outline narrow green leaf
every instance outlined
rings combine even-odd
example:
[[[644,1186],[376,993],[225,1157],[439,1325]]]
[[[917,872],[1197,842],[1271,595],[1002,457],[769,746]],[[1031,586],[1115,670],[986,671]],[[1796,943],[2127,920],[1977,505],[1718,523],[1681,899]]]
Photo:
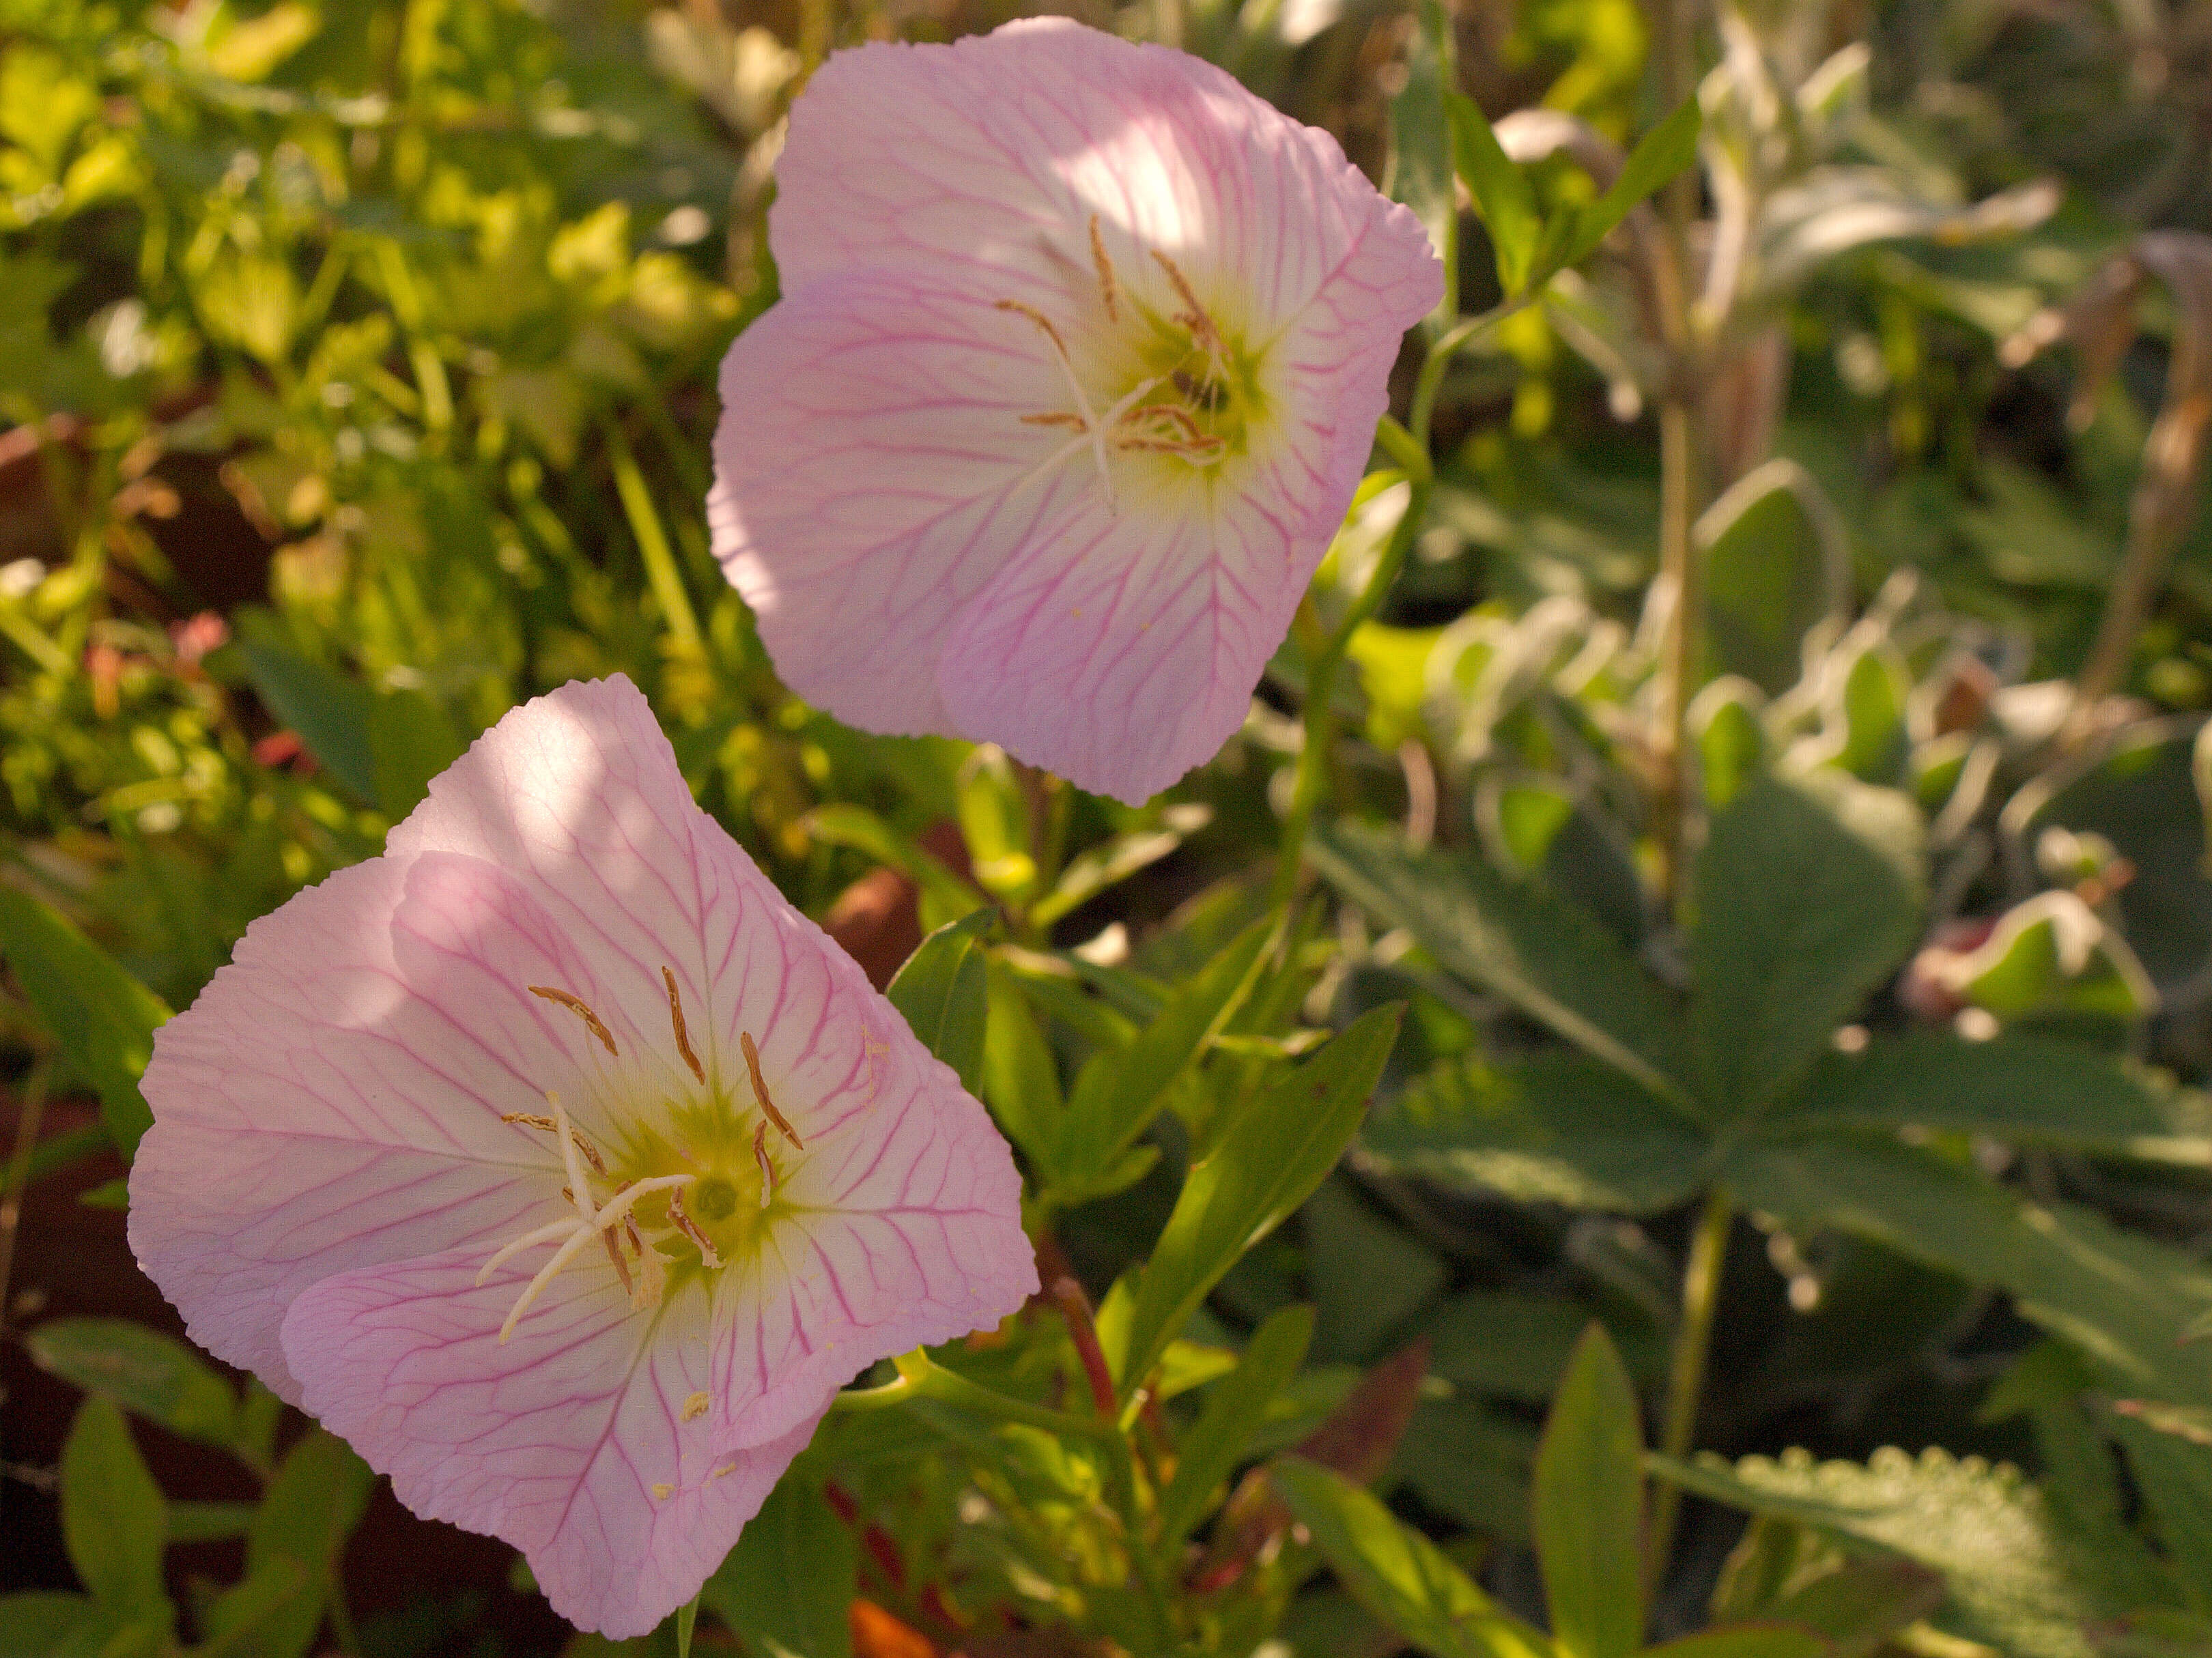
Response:
[[[1251,990],[1271,929],[1271,921],[1264,918],[1246,929],[1189,981],[1179,988],[1158,1016],[1125,1049],[1097,1054],[1083,1067],[1067,1103],[1056,1165],[1064,1174],[1079,1178],[1092,1174],[1128,1147],[1159,1113],[1178,1078],[1202,1056],[1207,1041],[1222,1029]]]
[[[1407,82],[1390,101],[1390,195],[1413,210],[1428,232],[1445,274],[1444,293],[1435,314],[1444,326],[1457,319],[1457,207],[1454,167],[1454,137],[1444,102],[1455,81],[1452,25],[1438,0],[1419,0],[1416,27],[1407,52]]]
[[[232,1650],[258,1658],[299,1658],[312,1645],[335,1584],[338,1556],[364,1510],[374,1479],[370,1471],[343,1442],[319,1429],[297,1442],[276,1467],[246,1533],[246,1578],[216,1600],[206,1617],[211,1635],[236,1634]],[[271,1586],[289,1584],[281,1594]]]
[[[1334,1165],[1364,1114],[1366,1103],[1397,1035],[1403,1007],[1393,1005],[1364,1015],[1249,1106],[1227,1129],[1212,1152],[1191,1169],[1152,1255],[1141,1272],[1125,1341],[1110,1353],[1124,1394],[1139,1383],[1198,1305],[1243,1254],[1296,1209]]]
[[[33,1591],[0,1595],[0,1651],[15,1658],[76,1658],[77,1655],[98,1652],[102,1614],[89,1598],[75,1593]]]
[[[1030,802],[1005,753],[991,744],[975,749],[960,769],[957,795],[957,817],[975,880],[990,894],[1017,902],[1036,885],[1040,873],[1033,852],[1034,828]]]
[[[1830,1643],[1812,1631],[1783,1623],[1760,1623],[1704,1630],[1645,1649],[1651,1658],[1830,1658]]]
[[[1488,231],[1493,249],[1500,286],[1507,298],[1517,297],[1525,288],[1543,227],[1531,187],[1520,169],[1504,155],[1485,114],[1471,98],[1449,89],[1443,99],[1451,130],[1455,162],[1459,177],[1466,183]]]
[[[1552,1406],[1535,1460],[1533,1497],[1534,1533],[1555,1643],[1565,1658],[1627,1658],[1643,1643],[1644,1602],[1641,1547],[1644,1504],[1638,1405],[1633,1387],[1601,1325],[1591,1323],[1577,1344]]]
[[[41,1025],[58,1043],[71,1070],[91,1085],[101,1102],[103,1122],[126,1160],[153,1120],[137,1085],[151,1052],[153,1031],[171,1016],[167,1005],[64,918],[39,899],[0,885],[0,950]]]
[[[25,1345],[35,1363],[81,1389],[101,1394],[177,1435],[229,1448],[237,1437],[238,1404],[232,1388],[183,1342],[122,1319],[64,1318],[46,1321],[24,1336]]]
[[[1867,1658],[1905,1627],[1935,1612],[1945,1597],[1942,1575],[1907,1558],[1857,1560],[1817,1578],[1773,1602],[1764,1615],[1824,1637],[1827,1658]]]
[[[175,1616],[163,1582],[162,1558],[167,1537],[165,1502],[137,1448],[124,1415],[110,1400],[94,1394],[81,1405],[63,1451],[60,1470],[60,1506],[64,1548],[79,1577],[94,1599],[134,1621],[149,1617],[170,1625]]]
[[[1799,1096],[1778,1109],[1773,1124],[1810,1127],[1911,1127],[1985,1134],[2018,1143],[2197,1163],[2207,1161],[2208,1144],[2201,1136],[2184,1135],[2155,1096],[2106,1057],[2077,1046],[2008,1034],[1984,1042],[1966,1042],[1944,1033],[1924,1033],[1873,1042],[1857,1054],[1824,1054]]]
[[[1667,118],[1644,136],[1629,155],[1620,175],[1599,199],[1578,210],[1573,216],[1571,234],[1564,247],[1561,265],[1578,264],[1637,204],[1646,199],[1695,161],[1703,115],[1698,97],[1692,95]]]
[[[1751,783],[1717,818],[1694,869],[1696,916],[1690,950],[1697,988],[1692,1010],[1708,1103],[1730,1118],[1748,1115],[1797,1083],[1870,991],[1899,963],[1916,941],[1918,911],[1917,872],[1845,824],[1831,802],[1770,777]],[[1895,797],[1850,784],[1840,803],[1847,811]]]
[[[371,732],[375,692],[331,668],[304,658],[273,637],[274,627],[247,628],[238,643],[251,680],[264,705],[280,724],[291,729],[319,764],[362,803],[372,805],[379,801],[374,740]]]
[[[1406,927],[1450,973],[1501,994],[1534,1018],[1662,1096],[1687,1101],[1690,1067],[1680,1045],[1679,1016],[1663,993],[1595,920],[1539,887],[1510,881],[1479,858],[1433,850],[1413,853],[1391,832],[1347,822],[1316,826],[1308,853],[1332,885],[1386,925]]]
[[[1364,1147],[1384,1163],[1461,1187],[1496,1192],[1515,1199],[1645,1215],[1671,1207],[1692,1196],[1703,1179],[1711,1149],[1706,1131],[1681,1111],[1608,1066],[1581,1054],[1558,1053],[1498,1066],[1478,1058],[1444,1060],[1378,1110],[1362,1136]]]
[[[983,1062],[988,1004],[986,955],[981,944],[996,919],[996,912],[986,907],[938,928],[927,936],[892,979],[885,993],[926,1048],[952,1068],[969,1093],[978,1089]]]
[[[1047,927],[1093,897],[1168,855],[1212,820],[1212,809],[1198,803],[1177,803],[1161,811],[1158,827],[1135,829],[1089,848],[1070,860],[1050,891],[1028,907],[1028,920],[1036,927]]]
[[[1030,1157],[1041,1185],[1048,1185],[1059,1174],[1054,1160],[1060,1139],[1064,1106],[1054,1055],[1018,978],[1003,962],[992,960],[986,968],[988,1016],[981,1072],[981,1094],[1003,1131]]]
[[[695,1595],[692,1600],[679,1606],[674,1615],[674,1631],[678,1658],[689,1658],[700,1603],[700,1596]]]
[[[819,1477],[803,1463],[787,1473],[702,1591],[700,1601],[751,1647],[777,1658],[851,1658],[848,1608],[857,1589],[857,1552],[853,1533],[837,1517],[824,1497]]]
[[[1340,1580],[1369,1611],[1400,1636],[1433,1658],[1549,1658],[1555,1649],[1542,1634],[1498,1607],[1424,1534],[1398,1521],[1375,1497],[1327,1469],[1298,1457],[1285,1457],[1269,1466],[1270,1482]]]
[[[1312,1307],[1295,1304],[1279,1309],[1256,1329],[1235,1370],[1212,1387],[1199,1420],[1178,1443],[1176,1472],[1158,1501],[1159,1550],[1170,1555],[1198,1523],[1208,1499],[1244,1454],[1268,1406],[1297,1371],[1311,1339],[1316,1317]]]

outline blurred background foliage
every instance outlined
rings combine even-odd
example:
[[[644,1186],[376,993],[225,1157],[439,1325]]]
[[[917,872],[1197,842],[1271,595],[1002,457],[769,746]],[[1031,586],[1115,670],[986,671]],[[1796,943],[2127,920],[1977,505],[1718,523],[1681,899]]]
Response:
[[[1170,1504],[1166,1557],[1224,1505],[1183,1575],[1197,1650],[1328,1654],[1471,1650],[1467,1594],[1561,1630],[1558,1520],[1597,1501],[1546,1479],[1540,1448],[1647,1399],[1660,1473],[1695,1494],[1650,1582],[1657,1632],[1808,1612],[1805,1594],[1875,1606],[1817,1651],[2212,1651],[2212,1371],[2174,1336],[2211,1304],[2212,1069],[2212,532],[2197,490],[2212,302],[2212,8],[2188,0],[1845,0],[1649,14],[1633,0],[1471,0],[1421,18],[1392,0],[1156,0],[1075,7],[1085,21],[1196,51],[1315,124],[1437,229],[1467,315],[1499,314],[1396,387],[1435,474],[1371,479],[1236,742],[1145,810],[1084,798],[986,748],[854,734],[787,694],[709,555],[703,513],[720,353],[776,293],[763,227],[784,108],[827,51],[865,39],[945,39],[1012,15],[980,0],[410,0],[397,4],[0,3],[0,917],[15,976],[0,1015],[15,1144],[0,1230],[6,1405],[7,1588],[86,1588],[116,1615],[82,1650],[308,1650],[319,1639],[375,1658],[557,1649],[501,1552],[434,1554],[339,1450],[156,1333],[111,1212],[137,1105],[131,1042],[196,993],[254,916],[380,843],[437,771],[509,706],[572,677],[624,671],[653,698],[697,795],[883,981],[930,929],[994,906],[975,1078],[1029,1168],[1033,1223],[1115,1339],[1184,1179],[1297,1058],[1387,1003],[1407,1009],[1369,1124],[1288,1224],[1235,1260],[1165,1353],[1146,1422],[1212,1475]],[[757,1651],[1141,1651],[1126,1541],[1099,1510],[1099,1470],[1044,1439],[936,1439],[840,1418],[773,1510],[706,1601]],[[1674,100],[1703,82],[1699,165],[1534,298],[1511,230],[1452,146],[1441,88],[1473,99],[1535,214],[1587,205]],[[1261,970],[1269,854],[1292,799],[1312,690],[1335,722],[1312,890]],[[1081,1388],[1088,1310],[970,1357],[1010,1394]],[[1668,668],[1680,589],[1657,579],[1674,510],[1704,571],[1687,671]],[[1791,1029],[1765,1029],[1753,945],[1819,963]],[[111,1570],[86,1528],[95,1488],[155,1539],[151,1564]],[[335,1564],[364,1502],[386,1541],[356,1628]],[[1379,611],[1357,608],[1411,501],[1425,509]],[[1335,1474],[1235,1485],[1236,1466],[1295,1445]],[[1702,465],[1670,490],[1658,430],[1674,408]],[[1691,800],[1667,783],[1667,696],[1679,695]],[[1187,1024],[1175,1065],[1152,1077],[1136,1036]],[[747,1628],[793,1574],[827,1588]],[[167,1508],[120,1416],[149,1424]],[[1352,671],[1316,673],[1341,623]],[[1793,908],[1826,932],[1761,934]]]

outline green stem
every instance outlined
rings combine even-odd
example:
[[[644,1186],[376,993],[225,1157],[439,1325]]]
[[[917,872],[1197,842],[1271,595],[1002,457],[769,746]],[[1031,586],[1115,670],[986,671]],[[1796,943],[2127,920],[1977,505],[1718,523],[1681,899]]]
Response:
[[[1687,789],[1686,774],[1684,720],[1695,688],[1701,649],[1698,624],[1705,604],[1694,526],[1698,499],[1696,411],[1686,399],[1670,392],[1660,406],[1662,481],[1660,536],[1661,580],[1672,586],[1674,607],[1661,649],[1659,693],[1652,736],[1656,830],[1666,865],[1668,890],[1678,902],[1687,862],[1685,839]]]
[[[1324,788],[1335,734],[1334,690],[1336,677],[1353,633],[1375,613],[1397,578],[1424,524],[1435,478],[1425,446],[1386,415],[1377,425],[1377,444],[1404,471],[1412,489],[1407,504],[1366,583],[1309,669],[1304,712],[1304,737],[1297,767],[1291,806],[1285,820],[1271,901],[1274,908],[1286,914],[1297,888],[1304,845]]]
[[[1407,428],[1425,453],[1429,442],[1435,403],[1450,361],[1455,353],[1484,332],[1531,304],[1540,296],[1540,288],[1533,288],[1473,317],[1463,319],[1435,339],[1421,367],[1410,403]]]
[[[1683,1281],[1681,1315],[1672,1351],[1661,1448],[1667,1457],[1680,1461],[1692,1447],[1734,1212],[1727,1193],[1717,1187],[1709,1191],[1692,1233]],[[1648,1539],[1646,1582],[1655,1594],[1664,1576],[1671,1552],[1680,1497],[1679,1488],[1663,1480],[1656,1482]]]
[[[619,496],[637,542],[649,585],[662,610],[669,631],[687,651],[696,652],[702,647],[702,633],[679,568],[647,484],[620,423],[610,420],[605,428],[606,442]]]

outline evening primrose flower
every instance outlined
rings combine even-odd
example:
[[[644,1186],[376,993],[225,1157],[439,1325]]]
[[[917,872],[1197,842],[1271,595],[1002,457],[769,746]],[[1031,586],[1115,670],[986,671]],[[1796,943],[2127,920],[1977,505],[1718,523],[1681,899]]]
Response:
[[[870,45],[832,57],[793,106],[769,226],[783,298],[737,339],[725,361],[711,513],[717,550],[787,683],[842,719],[872,731],[989,739],[1088,788],[1138,802],[1209,756],[1232,732],[1357,487],[1403,331],[1438,302],[1442,270],[1416,218],[1382,199],[1326,134],[1289,120],[1203,61],[1042,18],[947,46]]]
[[[876,1359],[994,1324],[1036,1288],[1010,1151],[987,1117],[844,953],[793,908],[692,799],[644,698],[623,678],[567,687],[509,714],[438,780],[377,859],[340,872],[257,922],[195,1005],[160,1029],[143,1088],[155,1116],[131,1174],[131,1240],[141,1265],[182,1311],[193,1338],[346,1436],[415,1511],[513,1542],[562,1616],[615,1637],[642,1634],[700,1588],[848,1380]]]

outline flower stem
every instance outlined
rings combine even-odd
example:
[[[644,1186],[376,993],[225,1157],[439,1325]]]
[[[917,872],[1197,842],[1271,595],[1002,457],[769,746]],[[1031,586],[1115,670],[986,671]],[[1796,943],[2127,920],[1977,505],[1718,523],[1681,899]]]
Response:
[[[1693,1444],[1733,1214],[1731,1202],[1725,1191],[1717,1186],[1708,1193],[1692,1235],[1682,1291],[1682,1309],[1670,1359],[1668,1394],[1660,1448],[1668,1458],[1678,1460],[1688,1455]],[[1680,1489],[1662,1479],[1655,1484],[1645,1565],[1648,1587],[1655,1593],[1662,1581],[1671,1552],[1680,1497]]]
[[[1705,604],[1694,526],[1698,507],[1696,412],[1688,400],[1670,392],[1660,405],[1662,487],[1660,531],[1660,580],[1672,588],[1673,609],[1661,648],[1658,698],[1653,712],[1652,744],[1655,829],[1666,870],[1668,893],[1678,899],[1687,861],[1684,832],[1686,795],[1684,719],[1694,692],[1702,647],[1698,623]]]
[[[1335,734],[1334,690],[1337,675],[1354,632],[1376,612],[1396,579],[1425,521],[1434,481],[1433,469],[1425,445],[1387,415],[1377,424],[1377,444],[1403,471],[1412,489],[1407,505],[1366,583],[1309,668],[1304,714],[1304,738],[1297,766],[1291,805],[1284,824],[1271,900],[1273,907],[1286,914],[1296,890],[1304,845],[1323,791]]]

